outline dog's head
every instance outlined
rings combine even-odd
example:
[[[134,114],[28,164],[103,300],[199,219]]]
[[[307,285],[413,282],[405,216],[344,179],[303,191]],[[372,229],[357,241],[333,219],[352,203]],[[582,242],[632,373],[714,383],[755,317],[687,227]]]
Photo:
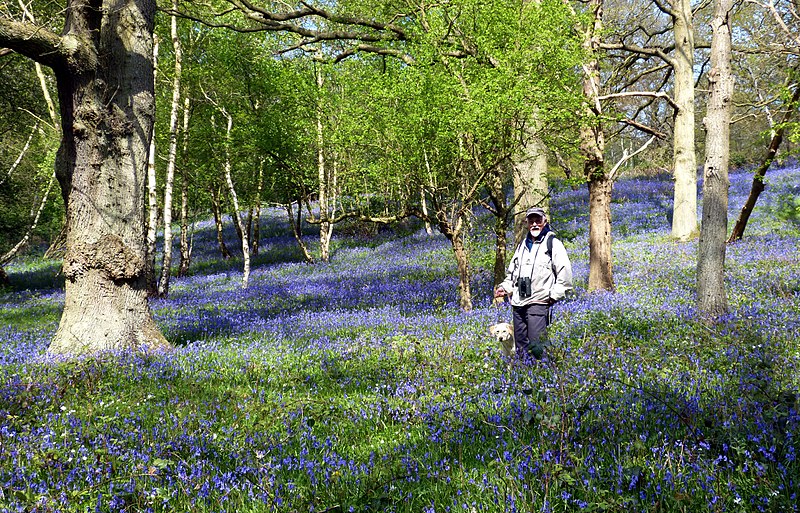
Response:
[[[490,325],[489,332],[492,337],[499,342],[503,351],[506,356],[509,356],[515,352],[514,336],[513,327],[510,323],[499,323],[491,326]]]

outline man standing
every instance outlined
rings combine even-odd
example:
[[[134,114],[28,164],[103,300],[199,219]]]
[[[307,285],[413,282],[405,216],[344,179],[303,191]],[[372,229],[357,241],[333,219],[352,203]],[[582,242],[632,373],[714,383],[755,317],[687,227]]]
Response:
[[[506,278],[496,289],[494,294],[496,298],[511,295],[516,352],[522,356],[530,355],[538,359],[543,356],[546,329],[550,322],[550,308],[557,301],[564,298],[567,291],[572,289],[572,273],[571,264],[563,244],[554,234],[549,225],[546,214],[542,208],[534,207],[527,210],[526,217],[529,229],[525,238],[517,248],[507,270]]]

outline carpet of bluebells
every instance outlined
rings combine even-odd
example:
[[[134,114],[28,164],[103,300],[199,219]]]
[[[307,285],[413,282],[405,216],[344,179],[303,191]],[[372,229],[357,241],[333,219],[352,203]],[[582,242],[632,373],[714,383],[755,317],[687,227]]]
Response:
[[[615,186],[613,212],[616,293],[588,294],[587,199],[585,188],[555,187],[552,221],[572,257],[576,291],[556,307],[547,356],[542,362],[507,361],[488,337],[487,326],[510,317],[509,310],[492,305],[490,220],[477,214],[473,234],[475,310],[466,314],[458,309],[456,267],[446,240],[414,225],[369,234],[339,229],[330,263],[304,264],[279,210],[264,212],[261,245],[247,289],[241,289],[241,260],[220,261],[211,224],[195,225],[193,273],[173,280],[170,298],[152,302],[153,314],[177,350],[161,355],[126,354],[67,362],[48,361],[42,355],[56,327],[64,298],[55,263],[29,258],[8,268],[13,286],[0,294],[0,511],[306,512],[723,511],[798,511],[800,486],[798,392],[800,373],[796,337],[800,329],[800,166],[773,169],[743,241],[728,246],[726,278],[731,312],[714,327],[696,321],[694,288],[697,243],[670,240],[672,181],[664,175],[622,179]],[[742,170],[731,175],[731,216],[734,220],[750,188],[751,174]]]

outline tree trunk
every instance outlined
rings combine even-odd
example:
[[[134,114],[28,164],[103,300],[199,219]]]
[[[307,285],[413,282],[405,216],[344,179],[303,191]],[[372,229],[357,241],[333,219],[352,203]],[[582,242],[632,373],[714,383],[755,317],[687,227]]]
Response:
[[[64,308],[59,326],[48,350],[52,354],[73,354],[125,349],[151,350],[168,348],[169,344],[160,332],[151,315],[146,295],[144,199],[148,151],[154,121],[153,40],[155,2],[151,0],[105,2],[101,9],[89,9],[80,2],[68,2],[64,43],[81,46],[81,57],[91,56],[88,60],[71,61],[72,67],[55,67],[61,103],[62,141],[57,157],[57,174],[67,205],[67,249],[63,266],[66,279]]]
[[[511,213],[503,186],[504,178],[501,166],[495,166],[487,176],[487,186],[489,198],[491,202],[491,206],[486,206],[494,216],[495,254],[493,269],[493,283],[495,286],[502,282],[505,278],[506,266],[505,262],[508,242],[507,237],[508,224]]]
[[[181,106],[180,94],[182,71],[182,49],[177,28],[177,16],[171,16],[171,35],[175,56],[173,84],[173,92],[170,115],[169,149],[165,181],[164,198],[164,243],[163,260],[158,289],[158,296],[164,298],[168,296],[171,271],[173,238],[172,233],[172,213],[173,201],[172,197],[177,154],[180,106]],[[177,1],[173,0],[173,9],[177,10]]]
[[[426,187],[430,191],[435,191],[437,187],[430,163],[427,149],[423,149],[423,153],[427,175],[426,186],[421,186],[422,209],[425,221],[425,228],[428,235],[432,235],[432,229],[429,214],[426,191]]]
[[[604,152],[605,142],[602,121],[602,112],[599,100],[600,78],[600,68],[597,56],[602,30],[603,0],[592,0],[591,5],[594,15],[593,26],[583,44],[592,57],[586,62],[583,90],[586,103],[586,121],[580,130],[581,148],[584,158],[584,175],[586,179],[590,197],[589,234],[590,245],[588,291],[606,290],[611,291],[615,289],[612,268],[611,216],[610,210],[613,181],[605,172]]]
[[[675,5],[675,16],[673,16],[673,29],[676,45],[673,67],[675,75],[674,84],[674,98],[677,105],[674,121],[673,145],[674,189],[672,228],[672,237],[685,241],[697,235],[698,228],[697,215],[697,166],[695,146],[694,67],[694,34],[691,0],[676,0]]]
[[[148,217],[146,237],[146,248],[145,271],[148,297],[158,297],[158,284],[156,274],[156,266],[155,262],[157,249],[157,237],[159,217],[158,212],[156,163],[156,139],[154,131],[150,144],[148,158],[147,175]],[[153,63],[154,73],[154,83],[157,77],[157,64],[159,45],[159,37],[154,37]]]
[[[254,206],[254,219],[252,243],[252,255],[257,256],[259,252],[260,242],[260,214],[262,206],[261,199],[263,188],[263,181],[264,161],[262,159],[259,165],[259,170],[256,195]]]
[[[589,217],[589,270],[588,291],[595,291],[602,290],[611,291],[616,290],[613,278],[612,258],[611,217],[611,197],[613,182],[601,172],[588,182],[590,210]]]
[[[505,260],[506,262],[507,246],[508,242],[507,237],[507,230],[508,220],[504,217],[496,216],[494,225],[495,239],[495,256],[493,270],[494,285],[496,286],[502,282],[505,278],[506,269]]]
[[[737,220],[727,241],[729,243],[739,240],[743,237],[744,231],[760,194],[765,189],[764,178],[775,157],[784,137],[786,124],[791,120],[792,115],[797,107],[797,102],[800,101],[800,84],[798,84],[788,105],[788,108],[784,114],[782,121],[774,132],[770,141],[767,152],[762,164],[755,170],[751,190]]]
[[[528,229],[525,214],[528,208],[536,206],[544,208],[549,214],[549,187],[547,173],[547,164],[546,147],[536,132],[538,128],[535,118],[531,122],[530,128],[526,129],[526,140],[519,156],[514,160],[513,183],[515,198],[519,198],[518,205],[514,219],[514,239],[517,244],[524,238]]]
[[[211,191],[212,197],[212,210],[215,222],[217,240],[221,255],[222,258],[226,260],[231,258],[231,254],[224,241],[222,213],[219,190],[215,187],[212,187]]]
[[[335,173],[327,168],[324,149],[323,115],[322,104],[323,77],[319,62],[316,68],[316,75],[318,98],[316,113],[317,159],[318,170],[319,190],[320,234],[320,260],[324,262],[328,262],[330,257],[330,242],[333,230],[333,224],[328,221],[329,217],[329,196],[332,192],[331,183],[331,178]]]
[[[234,222],[241,236],[241,241],[243,256],[243,267],[242,288],[247,288],[249,283],[250,267],[250,254],[248,238],[245,236],[243,223],[239,213],[239,206],[238,197],[232,180],[231,169],[230,147],[233,122],[233,117],[221,108],[222,113],[227,119],[227,123],[225,147],[225,164],[224,166],[225,178],[232,201]]]
[[[702,220],[698,251],[697,274],[697,288],[698,312],[705,321],[713,322],[729,311],[724,283],[729,179],[728,173],[729,159],[729,140],[733,86],[733,78],[731,70],[731,23],[732,0],[716,0],[714,16],[712,20],[711,68],[709,72],[710,94],[706,119],[706,159],[704,169]]]
[[[6,286],[10,284],[10,280],[7,274],[2,265],[0,265],[0,286]]]
[[[286,211],[292,228],[293,235],[299,246],[307,263],[314,263],[313,257],[307,247],[302,238],[301,226],[302,218],[301,211],[302,213],[302,206],[298,200],[298,210],[297,217],[295,218],[291,202],[284,205]]]
[[[180,221],[181,225],[180,240],[180,260],[178,276],[185,276],[188,272],[189,267],[191,263],[191,242],[189,234],[189,221],[188,204],[189,182],[188,169],[186,164],[188,153],[188,133],[190,114],[190,101],[188,97],[184,97],[183,125],[182,129],[183,139],[182,157],[183,163],[181,167],[181,200]]]
[[[459,233],[450,240],[453,249],[457,264],[459,279],[459,284],[458,288],[459,294],[459,304],[462,310],[467,312],[473,309],[471,297],[470,272],[469,259],[468,252],[464,243],[464,238],[463,234]]]

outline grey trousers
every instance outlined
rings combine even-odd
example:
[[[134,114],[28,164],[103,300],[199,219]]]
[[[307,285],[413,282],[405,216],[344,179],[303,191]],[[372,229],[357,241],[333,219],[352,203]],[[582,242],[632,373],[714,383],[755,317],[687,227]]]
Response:
[[[547,327],[550,323],[550,305],[546,304],[533,304],[517,307],[513,307],[512,311],[515,342],[517,354],[524,357],[529,355],[539,360],[544,353],[544,349],[546,341],[546,331]]]

